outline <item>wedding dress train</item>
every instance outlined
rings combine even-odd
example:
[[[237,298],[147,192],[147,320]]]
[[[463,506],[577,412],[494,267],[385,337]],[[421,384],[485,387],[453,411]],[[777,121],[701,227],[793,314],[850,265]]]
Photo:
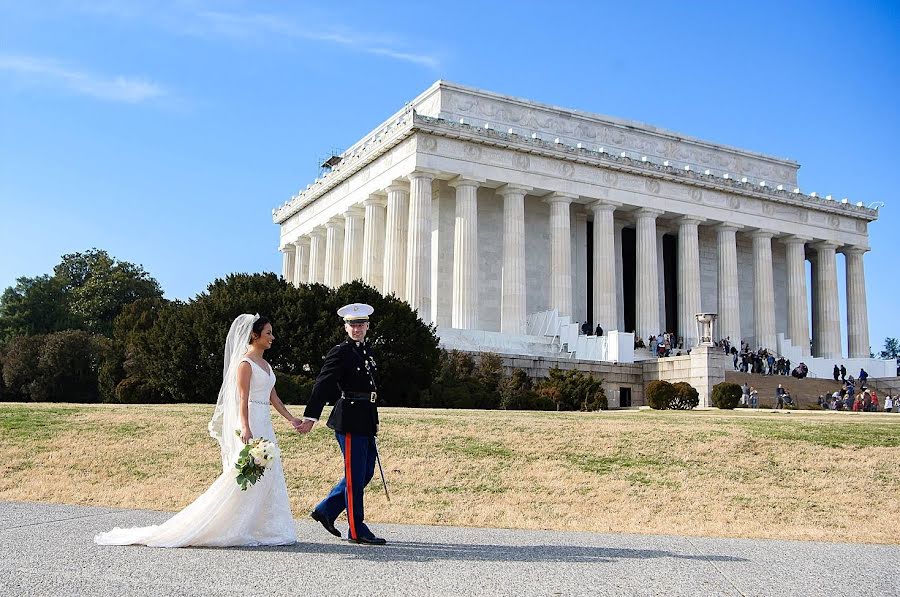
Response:
[[[223,454],[223,472],[208,489],[192,503],[162,524],[148,527],[118,528],[96,536],[95,542],[102,545],[123,545],[138,544],[156,547],[211,546],[218,547],[235,546],[282,545],[295,543],[297,539],[295,526],[292,517],[280,454],[270,463],[262,477],[244,492],[236,482],[237,471],[234,466],[242,446],[238,441],[228,455]],[[249,402],[249,424],[254,437],[263,437],[274,442],[275,436],[271,420],[269,396],[275,382],[274,372],[264,370],[249,358],[243,358],[252,368]],[[222,433],[234,433],[236,428],[229,429],[238,419],[227,412]]]

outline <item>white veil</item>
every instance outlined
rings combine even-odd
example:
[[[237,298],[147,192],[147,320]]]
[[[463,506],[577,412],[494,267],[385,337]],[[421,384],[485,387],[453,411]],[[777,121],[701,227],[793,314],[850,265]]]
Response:
[[[250,336],[254,323],[259,319],[259,315],[241,314],[234,320],[227,335],[224,354],[223,379],[215,409],[208,426],[209,434],[219,442],[224,472],[234,465],[235,459],[243,445],[240,438],[234,432],[240,429],[238,404],[237,367],[249,348]]]

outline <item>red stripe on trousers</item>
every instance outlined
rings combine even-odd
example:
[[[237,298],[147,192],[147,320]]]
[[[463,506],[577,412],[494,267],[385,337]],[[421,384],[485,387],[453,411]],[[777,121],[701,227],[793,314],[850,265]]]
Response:
[[[345,435],[345,474],[347,497],[347,507],[350,532],[350,538],[355,539],[359,539],[355,527],[355,520],[353,508],[353,494],[352,477],[351,454],[351,449],[352,439],[349,433]]]

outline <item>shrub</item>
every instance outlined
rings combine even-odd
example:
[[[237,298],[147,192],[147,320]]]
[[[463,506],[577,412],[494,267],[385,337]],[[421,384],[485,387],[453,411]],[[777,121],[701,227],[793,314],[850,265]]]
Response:
[[[675,387],[670,382],[662,380],[657,380],[649,383],[645,391],[648,404],[651,408],[658,410],[670,409],[675,399],[676,391]]]
[[[594,377],[588,373],[576,370],[563,371],[557,368],[550,368],[549,377],[541,381],[538,385],[538,394],[543,396],[555,403],[557,410],[574,410],[587,411],[608,408],[607,400],[602,385],[602,380]]]
[[[455,351],[441,351],[438,373],[429,390],[422,394],[422,405],[433,408],[494,409],[500,405],[500,399],[496,391],[492,391],[482,381],[491,375],[492,360],[488,359],[488,368],[482,369],[480,365],[476,365],[473,357],[465,352]]]
[[[689,410],[695,408],[699,405],[699,393],[695,388],[686,382],[676,382],[673,386],[675,393],[674,398],[670,406],[672,409],[685,410]]]
[[[532,381],[523,369],[515,369],[511,376],[500,381],[498,385],[498,393],[500,397],[500,408],[508,410],[555,410],[555,402],[551,399],[536,392]]]
[[[737,384],[728,382],[721,382],[713,387],[711,397],[711,401],[714,406],[721,409],[734,409],[739,404],[742,393],[741,387]]]

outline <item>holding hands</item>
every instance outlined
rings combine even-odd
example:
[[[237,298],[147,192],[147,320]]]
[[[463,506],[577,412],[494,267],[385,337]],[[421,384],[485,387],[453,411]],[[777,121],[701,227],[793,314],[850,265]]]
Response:
[[[313,427],[316,421],[293,418],[291,423],[297,432],[303,434],[308,433]]]

